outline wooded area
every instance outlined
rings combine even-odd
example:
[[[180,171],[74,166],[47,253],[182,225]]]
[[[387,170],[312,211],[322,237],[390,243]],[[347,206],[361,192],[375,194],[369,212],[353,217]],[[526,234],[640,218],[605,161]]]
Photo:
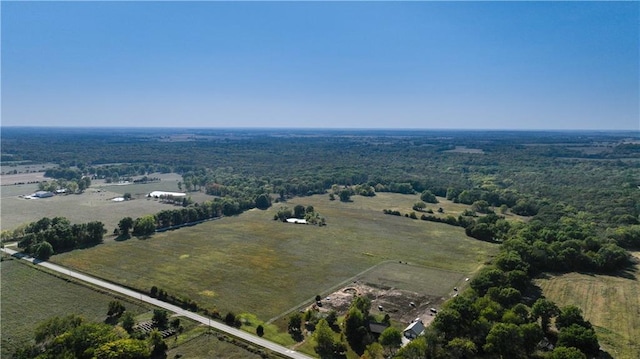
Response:
[[[428,357],[524,357],[579,358],[598,355],[599,347],[595,332],[576,307],[559,307],[542,297],[530,280],[543,272],[565,272],[580,271],[621,275],[636,270],[627,250],[640,248],[640,140],[636,133],[566,132],[535,132],[250,130],[62,130],[48,131],[15,128],[3,130],[2,152],[3,166],[24,162],[60,164],[60,168],[47,171],[48,176],[71,181],[84,177],[113,181],[161,172],[175,172],[182,175],[181,187],[188,192],[201,191],[216,197],[204,203],[184,203],[184,208],[163,211],[154,215],[126,220],[124,232],[149,236],[153,231],[221,216],[235,215],[256,207],[263,209],[292,197],[322,194],[345,201],[357,201],[358,196],[374,196],[382,191],[409,194],[421,193],[421,200],[408,217],[464,227],[468,236],[486,241],[502,243],[500,254],[471,281],[471,288],[450,301],[438,315],[426,335],[394,353],[399,358]],[[79,232],[62,219],[42,220],[24,231],[21,246],[36,254],[44,250],[42,242],[49,242],[55,252],[98,242],[96,224],[83,225],[90,233],[73,245],[56,241],[61,222],[65,231]],[[369,320],[368,308],[354,304],[359,312],[347,316],[346,338],[351,349],[368,358],[377,357],[373,339],[365,328]],[[436,203],[440,196],[472,208],[458,217],[422,212],[425,202]],[[317,351],[323,357],[341,357],[346,343],[324,342]],[[540,352],[538,344],[545,337],[557,347],[552,351]],[[525,217],[525,221],[506,221],[505,212]],[[384,210],[387,214],[403,215],[398,212]]]

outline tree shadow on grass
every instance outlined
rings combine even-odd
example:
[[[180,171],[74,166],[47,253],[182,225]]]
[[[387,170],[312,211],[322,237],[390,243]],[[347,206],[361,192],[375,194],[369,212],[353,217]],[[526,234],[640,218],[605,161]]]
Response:
[[[131,235],[129,234],[120,234],[122,235],[118,235],[114,240],[118,242],[125,241],[131,238]]]

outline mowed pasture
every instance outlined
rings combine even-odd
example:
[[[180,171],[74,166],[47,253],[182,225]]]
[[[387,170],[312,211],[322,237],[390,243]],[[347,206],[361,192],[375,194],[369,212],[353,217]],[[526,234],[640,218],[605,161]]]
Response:
[[[628,278],[603,275],[594,275],[575,273],[564,274],[536,280],[537,284],[542,288],[544,295],[555,302],[558,306],[575,305],[582,309],[584,317],[594,325],[600,344],[612,357],[620,359],[633,359],[640,358],[640,275],[635,271],[635,278]],[[635,252],[635,256],[640,258],[640,252]]]
[[[397,262],[388,262],[380,265],[358,277],[359,281],[381,287],[392,288],[402,290],[428,294],[432,296],[447,297],[452,293],[454,287],[459,287],[463,286],[465,273],[428,267],[409,265]]]
[[[208,309],[217,308],[224,315],[227,311],[255,313],[261,320],[268,320],[324,292],[383,261],[402,261],[412,264],[462,273],[472,273],[499,249],[496,245],[467,238],[462,228],[424,221],[383,214],[382,209],[394,207],[407,213],[419,196],[383,193],[373,198],[355,197],[353,202],[330,201],[326,194],[293,199],[286,203],[278,203],[266,211],[252,210],[242,214],[168,232],[158,233],[147,239],[132,239],[121,242],[111,242],[88,249],[75,251],[54,256],[51,261],[94,275],[146,291],[154,285],[165,290],[171,295],[188,297]],[[273,216],[281,205],[293,208],[296,204],[311,205],[327,220],[327,226],[321,227],[311,225],[291,224],[274,221]]]
[[[8,358],[15,349],[32,339],[36,326],[48,318],[73,314],[81,315],[88,320],[95,321],[103,321],[106,317],[109,302],[118,298],[55,276],[32,267],[30,264],[14,259],[5,259],[0,263],[1,285],[1,331],[2,335],[0,356]],[[137,314],[145,312],[149,309],[125,300],[121,300],[127,310]]]
[[[1,186],[1,223],[2,229],[12,229],[22,224],[33,222],[45,217],[52,218],[58,216],[66,217],[73,223],[85,223],[91,221],[102,221],[110,234],[117,226],[118,222],[123,218],[128,216],[134,219],[143,215],[156,213],[162,210],[178,208],[171,205],[163,203],[156,199],[145,198],[146,194],[154,190],[178,191],[177,182],[182,178],[176,174],[153,174],[149,176],[162,178],[160,182],[141,184],[118,185],[106,184],[102,181],[94,181],[91,187],[81,194],[58,195],[50,198],[38,199],[25,199],[18,196],[32,194],[38,190],[37,184]],[[188,193],[196,201],[203,201],[214,197],[199,192]],[[116,197],[120,197],[127,192],[133,195],[134,200],[119,202],[111,201]]]

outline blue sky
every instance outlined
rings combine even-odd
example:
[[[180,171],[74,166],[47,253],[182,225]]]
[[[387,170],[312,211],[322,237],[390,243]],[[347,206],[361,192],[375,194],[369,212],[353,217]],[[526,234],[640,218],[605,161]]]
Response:
[[[2,126],[275,127],[506,129],[640,129],[640,80],[639,41],[640,3],[632,2],[192,2],[1,2],[2,32]]]

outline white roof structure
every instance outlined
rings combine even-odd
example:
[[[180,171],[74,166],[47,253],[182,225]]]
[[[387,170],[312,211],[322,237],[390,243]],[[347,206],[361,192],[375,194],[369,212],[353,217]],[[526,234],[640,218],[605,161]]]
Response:
[[[182,197],[186,196],[186,193],[175,192],[157,191],[153,191],[147,196],[156,198],[172,196],[173,197]]]
[[[285,220],[289,223],[306,224],[308,224],[306,220],[304,219],[292,218],[288,218]]]

